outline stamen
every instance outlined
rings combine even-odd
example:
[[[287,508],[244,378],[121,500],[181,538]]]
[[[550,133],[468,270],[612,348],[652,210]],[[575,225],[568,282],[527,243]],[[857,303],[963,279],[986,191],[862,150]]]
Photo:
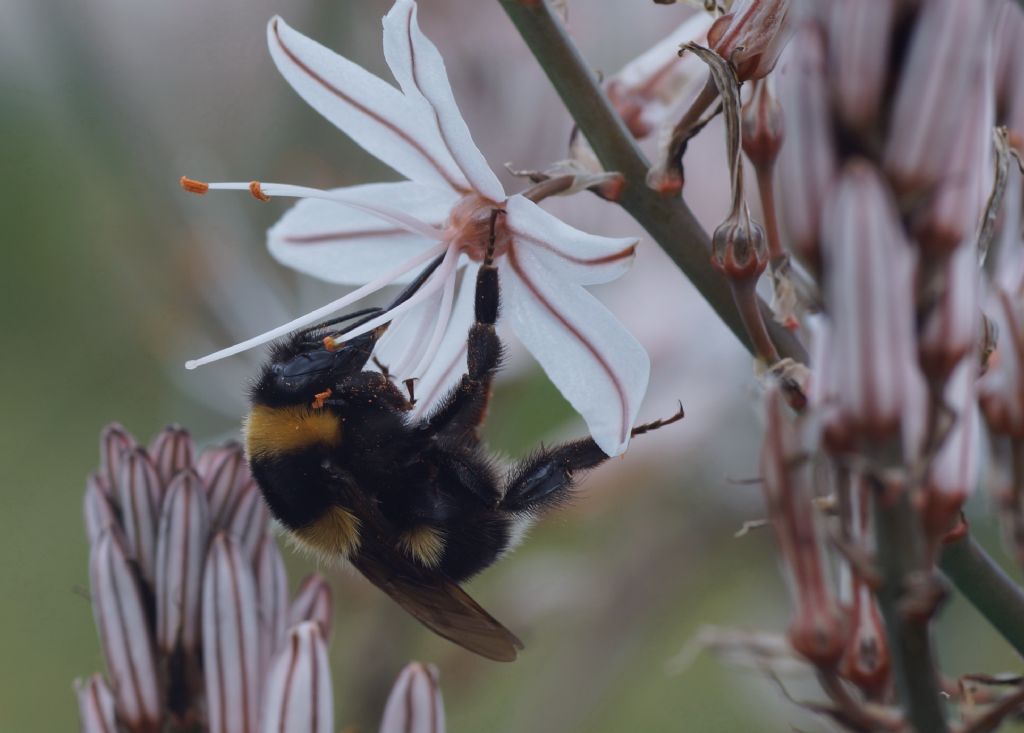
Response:
[[[266,195],[262,190],[260,182],[254,180],[249,183],[248,187],[252,196],[258,200],[265,202],[270,200],[270,196]]]
[[[205,194],[209,189],[209,184],[198,180],[191,179],[183,175],[179,180],[181,188],[190,193],[201,195]]]
[[[446,249],[447,244],[439,243],[416,256],[406,261],[391,271],[344,296],[313,311],[271,330],[230,347],[226,348],[204,357],[186,362],[186,368],[190,369],[240,353],[288,334],[298,329],[318,322],[392,283],[399,277],[436,257]],[[372,327],[363,331],[370,330],[380,324],[374,323]]]

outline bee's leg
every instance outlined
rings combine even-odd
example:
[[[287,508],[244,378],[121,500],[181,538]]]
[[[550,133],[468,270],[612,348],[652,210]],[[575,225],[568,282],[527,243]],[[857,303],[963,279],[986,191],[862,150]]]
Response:
[[[490,400],[493,377],[501,362],[503,348],[495,330],[500,301],[498,271],[491,258],[494,242],[497,216],[503,212],[495,208],[491,221],[491,239],[487,257],[477,272],[475,291],[475,321],[470,328],[467,341],[467,370],[456,389],[435,409],[426,422],[427,429],[453,437],[477,438],[476,430],[483,421]]]
[[[595,467],[609,458],[590,437],[574,441],[552,449],[542,451],[520,462],[510,473],[499,508],[512,513],[527,512],[533,513],[566,501],[573,484],[574,473]],[[632,438],[676,422],[684,416],[681,402],[678,411],[672,416],[634,427],[631,432]]]
[[[546,449],[521,461],[511,470],[499,508],[512,513],[530,512],[535,513],[568,500],[575,473],[595,467],[609,458],[590,437],[574,441],[552,449]]]

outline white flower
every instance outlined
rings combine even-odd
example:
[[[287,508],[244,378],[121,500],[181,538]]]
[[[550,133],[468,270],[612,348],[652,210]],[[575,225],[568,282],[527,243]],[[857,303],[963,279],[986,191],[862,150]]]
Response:
[[[362,286],[342,298],[252,339],[187,364],[189,369],[251,348],[328,317],[387,285],[407,282],[438,256],[442,262],[411,299],[344,335],[347,340],[394,319],[377,353],[395,376],[420,378],[420,404],[427,405],[463,373],[465,340],[473,315],[473,284],[491,232],[492,212],[497,209],[495,261],[500,273],[503,312],[519,337],[573,407],[584,417],[596,442],[610,456],[623,452],[648,382],[650,362],[644,349],[583,286],[615,280],[629,268],[637,241],[588,235],[560,221],[520,194],[508,196],[471,137],[456,104],[439,51],[419,30],[414,0],[398,0],[384,19],[384,55],[402,91],[292,29],[276,16],[268,25],[269,50],[282,75],[305,100],[360,145],[410,180],[326,190],[283,184],[181,182],[187,190],[248,189],[258,198],[282,196],[302,198],[268,233],[270,252],[282,263],[324,280]]]

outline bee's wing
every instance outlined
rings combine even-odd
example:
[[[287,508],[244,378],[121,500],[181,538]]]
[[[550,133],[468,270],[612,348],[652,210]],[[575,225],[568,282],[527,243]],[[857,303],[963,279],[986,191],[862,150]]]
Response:
[[[475,653],[492,660],[507,662],[516,660],[518,650],[523,648],[522,642],[475,601],[458,585],[440,575],[422,570],[399,554],[374,552],[372,548],[364,547],[349,561],[370,581],[385,592],[409,613],[437,634]]]

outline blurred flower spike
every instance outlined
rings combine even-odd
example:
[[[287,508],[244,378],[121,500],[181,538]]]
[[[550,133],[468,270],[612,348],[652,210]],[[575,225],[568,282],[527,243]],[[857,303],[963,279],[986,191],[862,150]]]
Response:
[[[440,52],[419,28],[414,0],[398,0],[383,20],[385,58],[401,90],[290,28],[280,17],[268,24],[268,43],[275,65],[300,96],[353,140],[410,180],[328,190],[274,183],[204,183],[182,178],[182,187],[198,194],[214,189],[248,190],[261,201],[276,195],[303,199],[268,232],[270,253],[285,265],[330,282],[360,286],[348,295],[245,342],[188,363],[189,369],[249,349],[321,320],[391,284],[408,282],[431,261],[441,261],[411,299],[345,334],[346,340],[393,322],[376,354],[396,377],[420,379],[420,410],[425,408],[458,378],[473,310],[474,273],[487,257],[493,257],[502,281],[504,310],[513,329],[573,407],[584,417],[596,442],[610,456],[623,452],[648,382],[650,364],[646,352],[603,305],[582,287],[616,279],[628,269],[638,240],[589,235],[561,222],[523,194],[508,196],[473,140],[454,99]],[[340,345],[328,338],[329,349]]]
[[[323,733],[333,731],[333,701],[327,651],[333,605],[326,581],[314,574],[305,580],[292,604],[288,602],[285,569],[270,529],[270,519],[247,468],[240,446],[233,444],[208,450],[196,457],[187,431],[168,427],[147,447],[141,446],[118,425],[110,425],[101,436],[101,468],[86,481],[85,519],[90,545],[91,601],[107,668],[107,679],[98,674],[75,684],[83,733],[155,733],[170,725],[214,733],[272,731]]]

